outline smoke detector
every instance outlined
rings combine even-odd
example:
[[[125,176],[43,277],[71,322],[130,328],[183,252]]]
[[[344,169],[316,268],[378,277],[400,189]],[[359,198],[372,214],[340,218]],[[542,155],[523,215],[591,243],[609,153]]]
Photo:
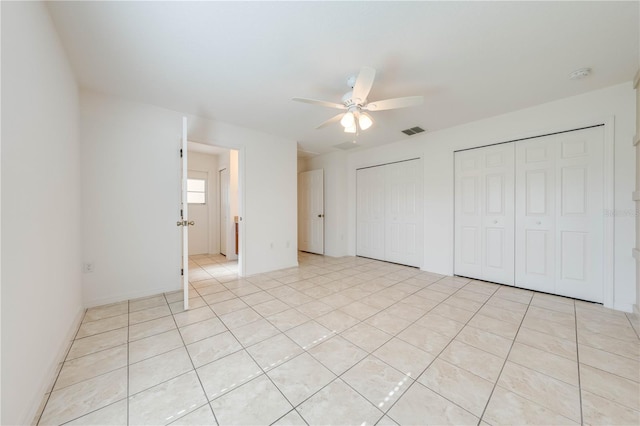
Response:
[[[591,68],[581,68],[574,71],[569,74],[569,79],[572,80],[577,80],[582,79],[590,75],[591,71]]]

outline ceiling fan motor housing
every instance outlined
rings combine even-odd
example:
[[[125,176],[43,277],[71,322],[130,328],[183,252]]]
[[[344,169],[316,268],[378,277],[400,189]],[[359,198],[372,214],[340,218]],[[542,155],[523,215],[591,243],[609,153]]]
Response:
[[[342,96],[342,101],[343,103],[347,108],[358,105],[359,106],[364,105],[365,102],[360,101],[362,102],[357,103],[353,98],[353,91],[349,91]]]

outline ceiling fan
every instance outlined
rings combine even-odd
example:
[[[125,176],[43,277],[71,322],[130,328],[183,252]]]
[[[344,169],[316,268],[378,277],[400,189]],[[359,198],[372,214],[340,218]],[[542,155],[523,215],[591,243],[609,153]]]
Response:
[[[423,96],[414,96],[388,99],[374,102],[370,102],[366,99],[372,87],[376,73],[375,69],[368,67],[363,67],[357,77],[354,76],[348,77],[347,84],[353,89],[343,95],[342,100],[342,104],[332,102],[303,98],[293,98],[292,100],[346,111],[338,114],[319,125],[317,129],[323,128],[328,125],[339,121],[346,133],[354,133],[358,134],[360,130],[366,130],[373,124],[373,120],[369,113],[370,112],[402,108],[420,105],[423,103]]]

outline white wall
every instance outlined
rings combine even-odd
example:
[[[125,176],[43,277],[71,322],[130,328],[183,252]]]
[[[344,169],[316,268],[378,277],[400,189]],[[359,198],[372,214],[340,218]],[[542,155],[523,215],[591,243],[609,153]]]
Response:
[[[95,272],[84,275],[85,304],[95,305],[179,288],[180,251],[179,228],[175,225],[179,211],[179,169],[178,152],[181,133],[181,113],[83,90],[81,94],[81,130],[83,174],[83,248],[86,260],[94,261]],[[297,265],[297,243],[296,142],[291,141],[225,123],[189,116],[188,140],[240,150],[240,168],[245,174],[238,179],[241,192],[240,209],[244,208],[245,274],[249,275]]]
[[[20,2],[2,2],[2,37],[2,233],[2,424],[30,424],[37,409],[75,332],[82,313],[80,237],[80,169],[78,133],[78,93],[75,79],[44,4]]]
[[[208,234],[206,237],[208,241],[209,253],[214,254],[219,253],[220,246],[219,241],[219,176],[218,155],[213,155],[197,152],[188,152],[188,169],[195,171],[206,172],[208,177],[207,186],[207,205],[203,207],[208,211]],[[191,240],[191,231],[190,233],[190,242]]]
[[[308,166],[308,162],[306,158],[298,157],[297,160],[297,172],[299,173],[304,172],[309,170]]]
[[[305,163],[308,170],[324,169],[324,207],[325,211],[324,244],[325,254],[329,256],[338,257],[347,255],[347,246],[346,244],[348,232],[347,225],[347,218],[344,213],[347,209],[347,189],[345,184],[347,175],[347,156],[342,150],[325,155],[312,158]]]
[[[635,157],[631,143],[635,128],[635,96],[631,82],[608,88],[467,124],[410,138],[406,140],[377,148],[350,153],[347,162],[347,181],[337,186],[347,186],[347,208],[342,214],[346,214],[349,232],[347,250],[350,255],[355,255],[355,170],[360,167],[422,156],[424,162],[425,220],[425,244],[423,269],[445,274],[453,274],[453,152],[460,149],[469,148],[562,130],[571,129],[582,125],[601,123],[606,119],[614,117],[614,197],[615,218],[605,219],[614,222],[614,307],[629,312],[635,300],[635,265],[632,256],[635,234],[634,204],[631,196],[635,183]],[[314,165],[331,161],[327,156],[313,158]],[[325,214],[341,214],[338,206]]]
[[[636,301],[634,307],[634,312],[640,316],[640,213],[639,215],[640,209],[640,70],[638,70],[634,79],[634,86],[636,97],[636,131],[634,139],[634,143],[636,148],[636,185],[634,197],[636,209],[635,208],[636,239],[635,252],[634,250],[636,261]]]

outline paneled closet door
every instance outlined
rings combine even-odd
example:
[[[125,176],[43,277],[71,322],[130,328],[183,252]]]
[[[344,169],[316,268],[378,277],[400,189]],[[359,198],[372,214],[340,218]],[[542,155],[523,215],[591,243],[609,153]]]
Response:
[[[482,209],[482,192],[484,169],[484,153],[480,148],[455,153],[455,260],[454,271],[456,275],[482,279]]]
[[[592,128],[558,135],[557,185],[556,202],[557,210],[556,257],[560,263],[557,269],[556,293],[572,297],[603,303],[604,253],[604,181],[603,176],[604,126]]]
[[[455,274],[510,285],[514,283],[514,144],[502,144],[455,153],[456,172],[455,187]]]
[[[550,293],[555,292],[555,263],[556,229],[555,225],[556,181],[556,172],[557,140],[551,136],[524,141],[516,143],[516,272],[515,281],[517,286]]]
[[[597,302],[603,302],[604,219],[603,210],[604,206],[603,155],[604,127],[596,127],[518,142],[516,150],[517,189],[516,204],[517,215],[516,242],[516,285],[527,288]]]
[[[422,163],[418,160],[412,160],[387,165],[377,168],[384,169],[386,186],[385,195],[385,253],[384,260],[411,266],[420,266],[422,262],[422,223],[423,219],[422,210]]]
[[[383,167],[372,167],[369,168],[357,170],[356,177],[357,175],[357,209],[356,218],[357,226],[356,230],[357,250],[357,255],[371,258],[384,260],[385,252],[385,175]]]

